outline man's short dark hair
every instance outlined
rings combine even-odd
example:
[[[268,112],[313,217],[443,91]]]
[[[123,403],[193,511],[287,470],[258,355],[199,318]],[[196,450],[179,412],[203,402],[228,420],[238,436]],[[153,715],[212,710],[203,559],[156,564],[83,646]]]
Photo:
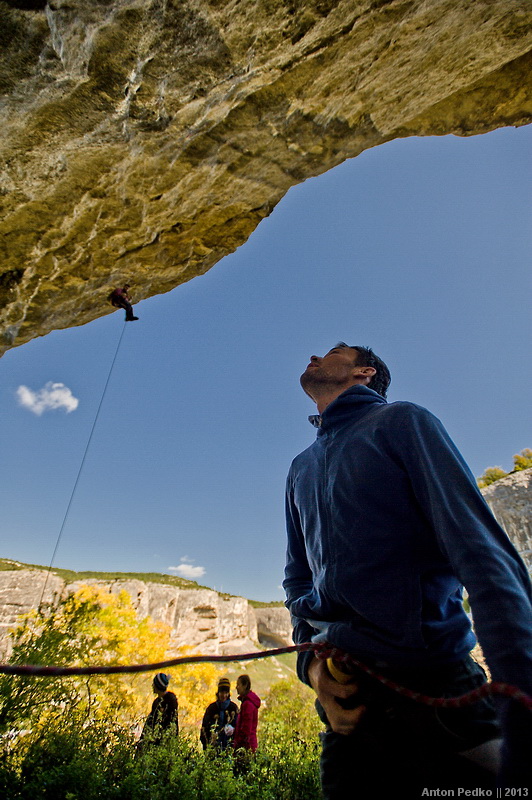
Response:
[[[373,352],[371,348],[362,346],[350,346],[343,342],[339,342],[335,347],[349,348],[357,351],[356,364],[362,366],[369,366],[376,369],[376,373],[369,382],[368,387],[372,389],[385,398],[391,381],[391,377],[390,372],[386,364]]]

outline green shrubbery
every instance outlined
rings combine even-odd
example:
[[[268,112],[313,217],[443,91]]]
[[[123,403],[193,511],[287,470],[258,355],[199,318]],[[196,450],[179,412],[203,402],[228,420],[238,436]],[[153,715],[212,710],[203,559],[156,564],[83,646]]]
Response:
[[[483,474],[477,479],[477,483],[480,488],[484,488],[504,477],[522,470],[532,468],[532,449],[526,448],[513,456],[514,464],[514,468],[509,473],[505,472],[502,468],[497,466],[493,467],[488,467]]]
[[[253,758],[235,761],[231,753],[202,752],[198,739],[201,712],[216,681],[216,671],[208,664],[174,670],[173,685],[180,700],[182,731],[179,738],[171,737],[159,745],[137,750],[134,733],[142,716],[146,716],[152,698],[126,676],[79,678],[0,676],[0,799],[5,800],[276,800],[304,800],[319,795],[318,768],[318,734],[320,725],[313,707],[313,693],[295,679],[278,683],[268,693],[259,717],[259,750]],[[91,664],[96,660],[107,663],[123,663],[152,658],[161,642],[161,631],[148,619],[137,621],[126,598],[86,589],[45,612],[32,612],[12,631],[13,647],[11,663]]]
[[[118,800],[274,800],[304,800],[319,795],[317,736],[308,741],[289,729],[284,721],[263,719],[259,729],[260,749],[242,768],[237,769],[231,753],[202,752],[198,747],[197,738],[184,735],[168,739],[161,745],[151,747],[138,756],[133,738],[128,730],[103,720],[91,721],[70,713],[48,727],[11,739],[5,736],[0,757],[0,796],[6,800]]]

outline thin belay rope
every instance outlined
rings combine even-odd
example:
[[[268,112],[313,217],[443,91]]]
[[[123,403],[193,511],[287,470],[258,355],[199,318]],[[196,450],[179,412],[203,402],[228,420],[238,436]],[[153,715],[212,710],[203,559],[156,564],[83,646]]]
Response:
[[[289,653],[313,651],[316,656],[321,659],[333,657],[357,667],[393,691],[418,703],[425,705],[443,708],[458,708],[472,704],[489,695],[498,695],[511,698],[523,705],[527,710],[532,711],[532,698],[516,687],[502,682],[489,682],[461,696],[444,698],[425,695],[402,686],[376,672],[363,663],[327,644],[307,643],[275,649],[242,654],[184,656],[149,664],[104,666],[66,667],[31,665],[0,665],[0,673],[21,676],[45,676],[49,677],[68,676],[125,674],[153,671],[186,664],[201,663],[223,663],[241,661],[247,661]]]
[[[126,674],[154,671],[186,664],[203,663],[223,663],[255,660],[289,653],[313,651],[317,658],[323,659],[333,657],[358,668],[393,691],[414,701],[429,706],[449,708],[457,708],[475,703],[482,698],[491,695],[500,695],[512,698],[532,712],[532,698],[516,687],[502,682],[489,682],[461,696],[448,698],[427,696],[402,686],[376,672],[371,668],[349,655],[325,643],[321,644],[309,642],[287,647],[241,654],[184,656],[148,664],[103,666],[71,667],[32,665],[0,664],[0,674],[31,677],[49,677]],[[127,322],[124,322],[120,337],[111,364],[81,462],[54,548],[44,583],[39,604],[41,608],[49,577],[93,436],[107,390],[124,334]]]
[[[117,357],[125,330],[126,326],[126,322],[124,322],[117,346],[112,361],[103,390],[93,423],[90,432],[78,472],[63,519],[47,571],[39,603],[39,608],[41,608],[49,577],[70,510],[85,462],[104,400]]]

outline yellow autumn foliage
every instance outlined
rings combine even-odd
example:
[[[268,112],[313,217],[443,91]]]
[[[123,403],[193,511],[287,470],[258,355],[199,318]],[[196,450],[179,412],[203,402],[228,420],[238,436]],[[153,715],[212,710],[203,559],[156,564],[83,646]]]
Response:
[[[96,586],[85,585],[50,610],[34,610],[23,616],[11,633],[13,646],[10,662],[64,666],[99,666],[148,664],[185,654],[186,650],[169,654],[171,626],[148,617],[139,618],[128,593],[123,590],[115,594]],[[9,726],[11,720],[24,718],[31,725],[46,725],[49,720],[70,710],[85,713],[93,718],[107,719],[123,725],[138,727],[149,712],[153,698],[152,683],[154,672],[143,672],[133,674],[63,678],[0,678],[0,730]],[[169,688],[178,696],[180,727],[199,729],[205,708],[213,700],[220,671],[212,664],[192,664],[165,671],[172,676]]]

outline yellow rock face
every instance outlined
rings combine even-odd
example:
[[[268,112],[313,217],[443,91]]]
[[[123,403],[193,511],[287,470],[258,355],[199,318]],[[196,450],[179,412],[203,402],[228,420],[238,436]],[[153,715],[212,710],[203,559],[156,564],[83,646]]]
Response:
[[[292,185],[323,172],[366,149],[398,137],[442,134],[475,135],[501,126],[526,124],[532,117],[531,87],[532,7],[528,0],[149,0],[19,0],[0,0],[0,276],[1,342],[3,350],[55,329],[83,324],[113,310],[104,302],[109,289],[125,280],[135,285],[135,301],[169,290],[208,269],[243,243]]]

